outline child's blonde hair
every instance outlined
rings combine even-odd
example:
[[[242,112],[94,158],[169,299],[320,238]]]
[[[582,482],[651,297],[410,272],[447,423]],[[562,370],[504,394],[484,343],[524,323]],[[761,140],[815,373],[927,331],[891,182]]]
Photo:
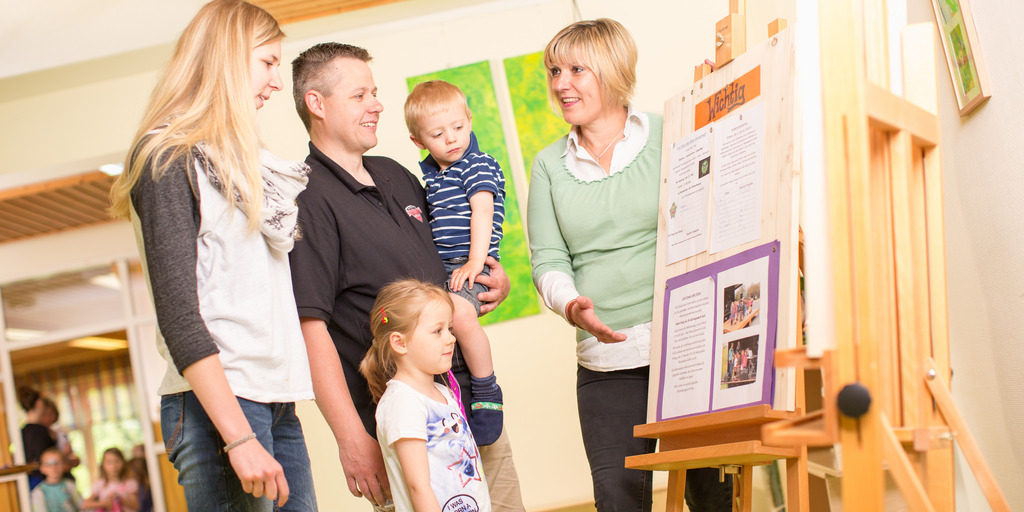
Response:
[[[393,332],[408,336],[415,330],[422,312],[430,303],[441,302],[453,309],[453,303],[448,293],[438,286],[414,279],[406,279],[391,283],[380,290],[371,311],[370,326],[373,338],[371,347],[360,364],[359,371],[367,380],[374,402],[378,402],[385,390],[388,381],[394,377],[397,369],[395,355],[390,343],[390,337]]]
[[[415,136],[419,136],[419,122],[426,117],[449,109],[464,108],[467,119],[471,118],[471,111],[468,106],[466,97],[458,87],[448,82],[441,80],[432,80],[417,84],[407,98],[404,108],[405,120],[410,133]]]

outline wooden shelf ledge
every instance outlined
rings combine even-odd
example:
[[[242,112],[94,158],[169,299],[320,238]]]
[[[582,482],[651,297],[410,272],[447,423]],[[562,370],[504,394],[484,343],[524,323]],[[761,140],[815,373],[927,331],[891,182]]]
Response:
[[[776,421],[795,418],[801,416],[801,411],[789,411],[775,410],[767,405],[759,405],[738,409],[711,413],[693,417],[681,418],[634,426],[634,436],[638,437],[659,439],[665,437],[673,437],[713,430],[717,431],[748,426],[757,426]]]
[[[626,457],[625,464],[627,468],[635,469],[664,471],[692,469],[725,465],[764,465],[779,459],[798,458],[801,452],[799,448],[781,448],[765,446],[757,440],[735,443],[677,450],[664,451],[648,454]]]

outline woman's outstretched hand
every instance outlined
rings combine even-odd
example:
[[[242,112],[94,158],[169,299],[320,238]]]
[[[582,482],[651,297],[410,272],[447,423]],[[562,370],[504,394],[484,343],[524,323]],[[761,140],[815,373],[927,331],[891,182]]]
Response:
[[[598,341],[604,343],[617,343],[627,340],[627,335],[616,332],[606,325],[598,318],[594,309],[594,303],[589,297],[581,296],[576,299],[575,305],[571,307],[568,313],[572,322],[582,329],[597,337]]]

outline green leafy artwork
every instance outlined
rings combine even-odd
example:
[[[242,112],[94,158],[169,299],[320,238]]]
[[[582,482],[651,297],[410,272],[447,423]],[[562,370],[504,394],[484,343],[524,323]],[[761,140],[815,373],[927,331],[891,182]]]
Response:
[[[482,324],[489,324],[539,313],[540,309],[537,295],[531,279],[531,265],[515,186],[509,168],[509,157],[504,136],[489,64],[486,61],[408,78],[407,84],[410,91],[416,84],[430,80],[444,80],[458,86],[466,96],[473,116],[472,123],[481,150],[489,154],[499,162],[505,174],[505,221],[503,225],[503,238],[500,245],[501,262],[511,282],[511,293],[498,309],[480,319]],[[426,158],[426,151],[421,151],[421,157]]]
[[[505,59],[504,66],[510,92],[518,137],[527,178],[529,179],[533,160],[537,153],[563,136],[568,132],[569,126],[561,117],[553,112],[547,97],[546,71],[544,68],[542,51],[531,54]]]

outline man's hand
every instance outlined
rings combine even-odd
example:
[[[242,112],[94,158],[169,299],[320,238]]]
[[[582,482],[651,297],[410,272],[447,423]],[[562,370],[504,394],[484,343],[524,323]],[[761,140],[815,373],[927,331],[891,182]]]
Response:
[[[571,319],[577,326],[593,335],[597,337],[598,341],[602,343],[617,343],[627,340],[627,335],[616,332],[599,320],[594,309],[594,302],[588,297],[581,296],[576,299],[575,305],[571,307],[568,313]]]
[[[382,506],[386,504],[391,495],[389,483],[379,443],[365,432],[355,434],[355,438],[343,443],[339,443],[339,456],[350,491],[355,497],[364,497],[374,505]]]
[[[308,355],[316,402],[338,443],[340,459],[350,491],[355,497],[365,497],[375,505],[384,505],[390,495],[390,489],[379,445],[365,430],[351,398],[338,353],[323,320],[303,316],[300,320]]]
[[[481,303],[480,312],[481,316],[494,310],[509,295],[510,289],[510,282],[498,260],[489,255],[484,262],[490,269],[490,276],[482,274],[478,275],[476,281],[490,289],[486,292],[481,293],[477,296]]]

